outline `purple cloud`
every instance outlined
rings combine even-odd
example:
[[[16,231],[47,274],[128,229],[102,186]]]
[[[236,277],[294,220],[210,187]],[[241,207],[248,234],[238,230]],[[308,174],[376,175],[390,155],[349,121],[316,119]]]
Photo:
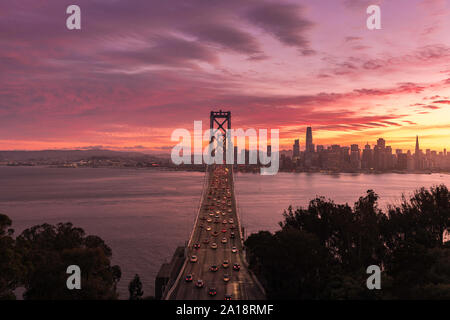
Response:
[[[187,67],[196,68],[193,64],[195,62],[205,62],[213,64],[218,62],[217,53],[207,46],[197,41],[188,40],[178,37],[170,35],[163,35],[159,36],[155,36],[154,39],[149,40],[150,45],[148,47],[138,50],[121,50],[106,52],[105,57],[109,57],[123,61],[155,65],[163,65],[175,67]]]
[[[246,16],[248,20],[274,36],[283,43],[290,46],[298,47],[304,55],[314,54],[314,51],[310,49],[310,43],[306,36],[306,32],[315,24],[304,17],[301,6],[293,4],[271,3],[266,3],[252,8],[248,10]]]
[[[222,48],[234,51],[240,53],[252,55],[261,54],[261,49],[257,40],[249,33],[241,30],[233,26],[225,24],[212,23],[210,24],[198,24],[187,28],[186,32],[196,37],[198,41],[215,44],[219,45]]]

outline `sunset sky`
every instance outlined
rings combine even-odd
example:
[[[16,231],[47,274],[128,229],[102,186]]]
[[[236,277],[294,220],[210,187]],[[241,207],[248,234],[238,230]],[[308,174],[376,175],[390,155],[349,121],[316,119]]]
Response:
[[[314,144],[375,144],[377,138],[382,137],[394,148],[413,149],[416,134],[420,136],[421,149],[450,149],[450,0],[304,0],[19,0],[1,0],[0,5],[0,150],[29,150],[97,147],[148,152],[167,152],[175,143],[170,141],[171,132],[178,127],[193,130],[193,120],[202,120],[207,127],[210,110],[231,110],[233,127],[279,129],[282,148],[291,148],[294,139],[300,138],[303,151],[306,125],[313,126]],[[69,31],[66,27],[66,9],[71,3],[81,6],[82,30]],[[366,8],[371,4],[380,4],[382,30],[368,30]]]

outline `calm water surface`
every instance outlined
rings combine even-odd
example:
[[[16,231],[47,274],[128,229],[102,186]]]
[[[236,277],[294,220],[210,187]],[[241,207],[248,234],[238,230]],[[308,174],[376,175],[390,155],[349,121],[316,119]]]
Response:
[[[37,167],[0,167],[0,212],[10,216],[17,234],[34,225],[45,223],[71,222],[75,225],[83,228],[87,233],[101,236],[113,250],[113,263],[120,265],[123,273],[119,288],[121,299],[127,299],[127,286],[134,274],[139,273],[144,285],[145,295],[153,295],[155,277],[161,264],[170,259],[176,246],[184,244],[190,233],[200,198],[204,174],[196,172],[177,172],[150,170],[93,168],[72,169]],[[236,177],[236,188],[240,212],[247,234],[261,230],[277,230],[283,210],[291,204],[295,207],[307,205],[308,201],[317,195],[327,196],[340,203],[353,203],[371,187],[381,196],[381,206],[397,202],[402,193],[410,194],[416,188],[444,183],[450,186],[450,175],[438,174],[425,175],[407,174],[360,175],[346,174],[333,175],[280,173],[274,176],[265,176],[238,173]]]

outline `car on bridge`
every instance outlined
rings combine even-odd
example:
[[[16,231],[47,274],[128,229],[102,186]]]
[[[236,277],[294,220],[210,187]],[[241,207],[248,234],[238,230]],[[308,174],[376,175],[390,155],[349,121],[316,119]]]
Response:
[[[223,239],[221,240],[222,244],[226,244],[227,242],[227,238],[223,237],[225,238],[221,238]]]
[[[233,265],[233,270],[238,271],[240,270],[240,265],[236,263]]]
[[[215,296],[217,293],[216,289],[214,288],[209,288],[208,294],[211,296]]]
[[[185,281],[188,282],[192,282],[193,279],[192,274],[187,274],[185,278]]]
[[[194,263],[198,261],[198,257],[196,255],[192,255],[190,259],[190,262]]]
[[[224,260],[222,264],[223,268],[228,268],[229,266],[229,261],[228,260]]]
[[[194,249],[199,249],[200,248],[200,244],[199,243],[195,243],[194,245]]]
[[[195,284],[196,287],[199,288],[203,288],[204,285],[204,281],[200,279],[199,278]]]
[[[212,250],[213,249],[217,249],[217,245],[214,241],[211,245]]]
[[[229,282],[230,278],[228,274],[224,274],[223,281],[225,282]]]
[[[212,272],[217,272],[218,270],[218,266],[217,265],[213,265],[208,269]]]
[[[234,246],[233,245],[231,252],[233,253],[237,253],[238,251],[236,247]]]
[[[204,239],[203,242],[204,244],[208,244],[210,240],[208,239]]]

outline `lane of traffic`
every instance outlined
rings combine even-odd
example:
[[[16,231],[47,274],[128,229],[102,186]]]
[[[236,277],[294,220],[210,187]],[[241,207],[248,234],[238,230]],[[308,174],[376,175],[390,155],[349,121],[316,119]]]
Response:
[[[216,294],[210,298],[217,299],[227,297],[231,294],[236,298],[244,298],[236,284],[242,282],[247,277],[237,275],[243,272],[233,269],[234,262],[240,264],[239,256],[242,249],[240,236],[239,232],[235,232],[235,225],[237,218],[235,207],[235,201],[229,185],[231,178],[227,168],[215,169],[208,182],[208,190],[202,200],[202,205],[195,229],[193,237],[196,241],[189,250],[190,254],[196,256],[185,270],[184,278],[188,277],[194,282],[202,279],[204,288],[200,289],[195,288],[190,281],[185,283],[181,284],[177,294],[177,298],[186,299],[204,299],[208,297],[201,293],[210,289],[215,288]],[[219,267],[217,271],[210,271],[212,265]],[[226,273],[229,277],[229,281],[223,281]],[[223,261],[228,261],[228,267],[224,267]],[[192,288],[198,289],[193,291]]]

